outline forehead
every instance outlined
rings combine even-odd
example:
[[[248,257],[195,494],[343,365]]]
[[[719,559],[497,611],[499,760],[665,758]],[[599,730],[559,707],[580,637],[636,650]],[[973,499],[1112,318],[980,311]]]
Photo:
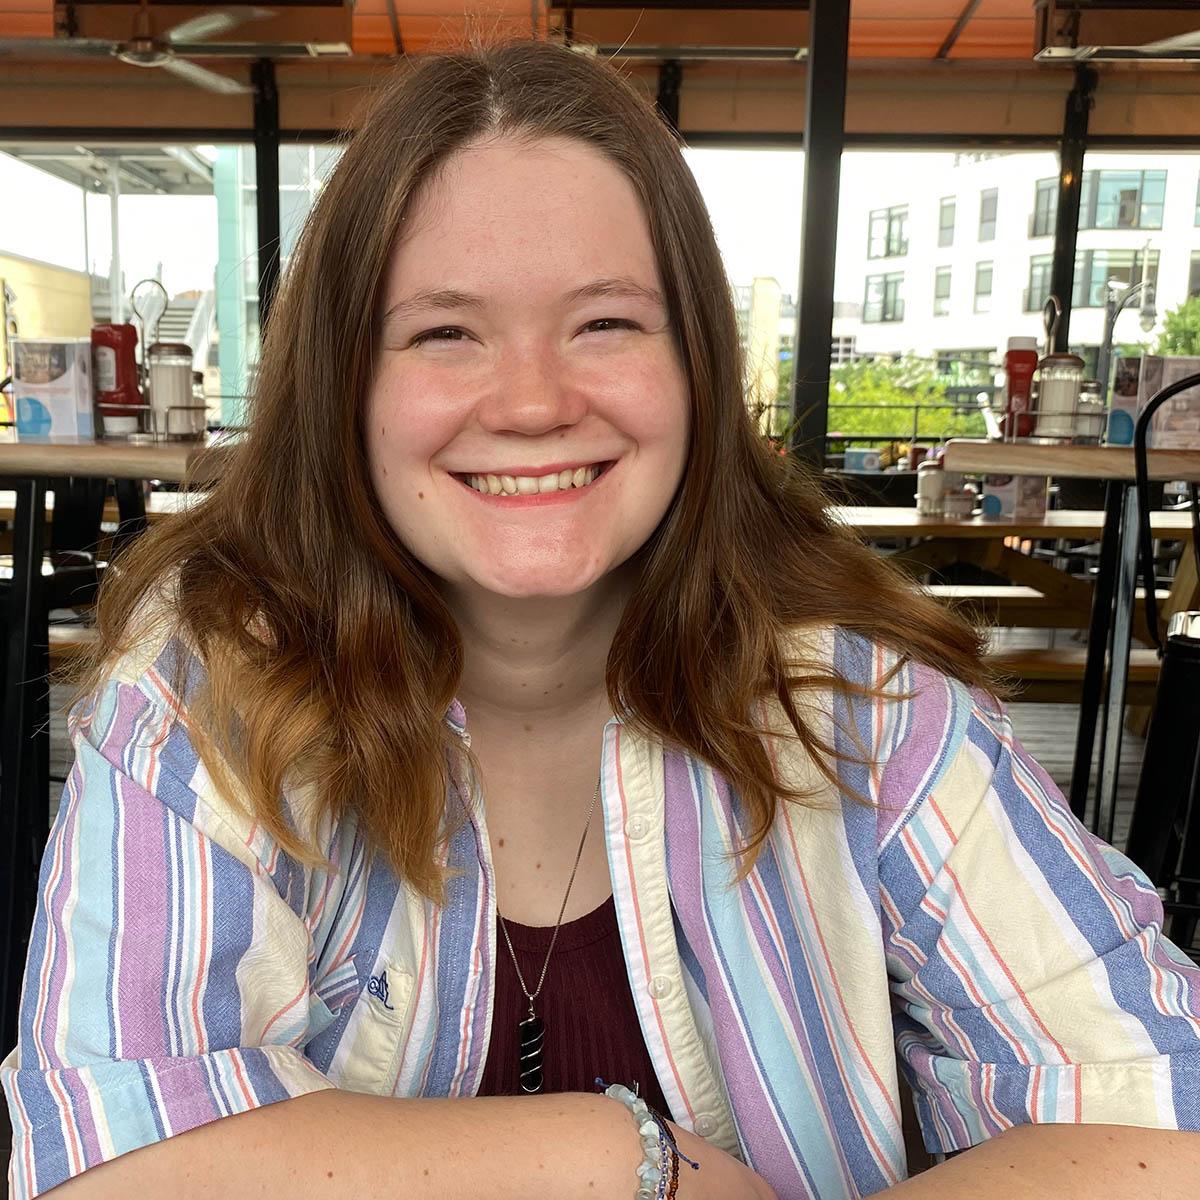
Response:
[[[647,217],[632,183],[612,161],[583,142],[562,138],[532,140],[504,137],[473,144],[453,154],[415,195],[393,250],[389,273],[389,289],[426,283],[465,273],[477,281],[492,276],[498,281],[536,273],[574,277],[590,272],[609,275],[626,272],[651,286],[659,279]]]

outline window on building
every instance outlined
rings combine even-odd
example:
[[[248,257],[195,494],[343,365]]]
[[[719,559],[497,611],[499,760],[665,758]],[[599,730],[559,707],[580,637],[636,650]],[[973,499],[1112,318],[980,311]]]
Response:
[[[998,189],[987,189],[981,192],[980,213],[978,240],[982,242],[995,240],[996,230],[998,199]]]
[[[872,211],[869,220],[869,235],[868,258],[873,259],[898,256],[906,254],[908,250],[908,242],[906,232],[908,213],[907,205]]]
[[[1074,308],[1105,307],[1108,280],[1114,280],[1125,285],[1141,280],[1144,265],[1152,285],[1157,287],[1158,251],[1150,251],[1148,263],[1143,263],[1143,251],[1113,250],[1082,250],[1077,253],[1074,275],[1072,302]],[[1051,293],[1052,255],[1041,255],[1030,258],[1029,283],[1024,296],[1024,311],[1037,312],[1043,308]],[[1200,276],[1196,272],[1197,252],[1192,259],[1192,274],[1189,289],[1195,284],[1197,290],[1188,294],[1200,294]]]
[[[979,313],[991,312],[993,280],[993,262],[979,262],[976,267],[974,299],[974,312]]]
[[[991,387],[997,369],[992,360],[996,352],[990,348],[941,349],[935,352],[937,374],[940,380],[950,386],[968,386]]]
[[[1034,209],[1030,225],[1030,237],[1053,235],[1056,220],[1058,189],[1058,179],[1052,177],[1036,181],[1035,190],[1035,198]]]
[[[938,247],[945,247],[953,245],[956,213],[956,197],[943,197],[940,202],[938,237]],[[1200,213],[1200,200],[1198,200],[1198,213]]]
[[[900,295],[904,278],[903,273],[892,273],[867,277],[863,319],[864,323],[897,322],[904,319],[904,301]]]
[[[1051,283],[1053,264],[1053,255],[1038,255],[1030,258],[1029,282],[1024,295],[1024,312],[1037,312],[1043,309],[1051,293]]]
[[[845,336],[833,336],[831,344],[831,365],[835,366],[853,362],[857,359],[856,338],[853,334]]]
[[[1108,291],[1107,284],[1111,279],[1125,285],[1141,280],[1144,271],[1153,288],[1157,286],[1158,263],[1158,251],[1149,251],[1148,259],[1141,250],[1085,250],[1079,252],[1076,258],[1072,304],[1074,308],[1104,307]]]
[[[950,304],[951,280],[952,271],[950,267],[938,267],[935,274],[935,287],[933,311],[935,316],[944,316],[949,314]]]
[[[1200,228],[1200,179],[1198,182],[1194,220],[1194,225]]]
[[[1163,170],[1102,170],[1083,172],[1079,229],[1160,229],[1162,225],[1167,172]]]
[[[1190,260],[1188,286],[1188,291],[1187,295],[1189,299],[1196,296],[1200,295],[1200,251],[1193,251]]]

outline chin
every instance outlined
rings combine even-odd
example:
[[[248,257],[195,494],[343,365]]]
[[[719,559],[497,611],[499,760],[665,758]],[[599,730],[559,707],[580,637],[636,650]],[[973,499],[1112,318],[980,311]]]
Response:
[[[516,599],[521,598],[557,598],[577,595],[590,589],[600,578],[593,572],[580,574],[547,568],[541,571],[472,576],[474,582],[483,589],[494,594]]]

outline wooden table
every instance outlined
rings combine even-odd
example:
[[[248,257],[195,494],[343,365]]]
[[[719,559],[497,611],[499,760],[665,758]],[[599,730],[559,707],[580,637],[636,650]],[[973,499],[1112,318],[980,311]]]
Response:
[[[839,506],[831,510],[833,516],[867,540],[900,539],[915,543],[889,553],[889,560],[916,577],[959,563],[971,564],[1009,581],[1012,605],[1004,605],[1004,588],[976,589],[983,611],[996,624],[1032,624],[1043,627],[1087,628],[1094,592],[1089,583],[1006,544],[1006,539],[1100,541],[1106,516],[1102,510],[1050,510],[1042,518],[1015,520],[979,516],[963,519],[919,515],[914,508],[855,506]],[[1184,539],[1190,536],[1191,514],[1178,511],[1152,513],[1152,536],[1158,539]],[[969,599],[970,587],[952,593],[947,587],[934,587],[935,594],[956,600]],[[1038,612],[1039,602],[1046,611]]]
[[[1100,544],[1100,558],[1092,600],[1082,698],[1070,792],[1071,809],[1082,820],[1090,792],[1090,778],[1098,715],[1103,705],[1105,716],[1101,737],[1101,767],[1092,829],[1111,843],[1115,813],[1115,800],[1137,578],[1138,501],[1135,487],[1135,462],[1133,448],[951,439],[943,459],[945,469],[967,473],[1104,479],[1109,481]],[[1154,450],[1147,451],[1148,477],[1152,480],[1200,480],[1200,450]]]
[[[133,444],[123,441],[85,441],[24,442],[0,438],[0,475],[13,493],[13,576],[10,588],[4,686],[4,725],[0,747],[0,998],[0,1044],[15,1045],[20,986],[36,898],[39,865],[48,834],[48,586],[43,577],[48,480],[68,478],[81,483],[79,489],[65,490],[56,507],[56,529],[73,520],[88,525],[78,514],[85,507],[94,530],[103,500],[103,487],[82,481],[115,479],[120,513],[117,538],[133,536],[146,526],[141,480],[208,481],[221,471],[230,451],[222,444],[210,442]]]
[[[1025,539],[1064,539],[1085,540],[1098,539],[1104,530],[1104,510],[1050,510],[1041,518],[1030,520],[1013,520],[978,516],[964,519],[920,515],[915,508],[857,506],[840,506],[830,509],[832,516],[841,523],[849,526],[865,538],[947,538],[962,540],[1014,537]],[[1184,538],[1190,535],[1190,515],[1186,512],[1154,512],[1152,516],[1152,531],[1160,538]]]

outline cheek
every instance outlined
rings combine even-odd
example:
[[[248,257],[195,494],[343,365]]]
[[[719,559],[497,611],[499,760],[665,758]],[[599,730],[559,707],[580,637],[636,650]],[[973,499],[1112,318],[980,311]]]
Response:
[[[372,390],[368,406],[368,445],[373,465],[381,478],[393,479],[399,474],[424,466],[433,455],[450,441],[461,426],[463,402],[447,392],[444,380],[440,380],[431,372],[408,372],[381,377]]]

